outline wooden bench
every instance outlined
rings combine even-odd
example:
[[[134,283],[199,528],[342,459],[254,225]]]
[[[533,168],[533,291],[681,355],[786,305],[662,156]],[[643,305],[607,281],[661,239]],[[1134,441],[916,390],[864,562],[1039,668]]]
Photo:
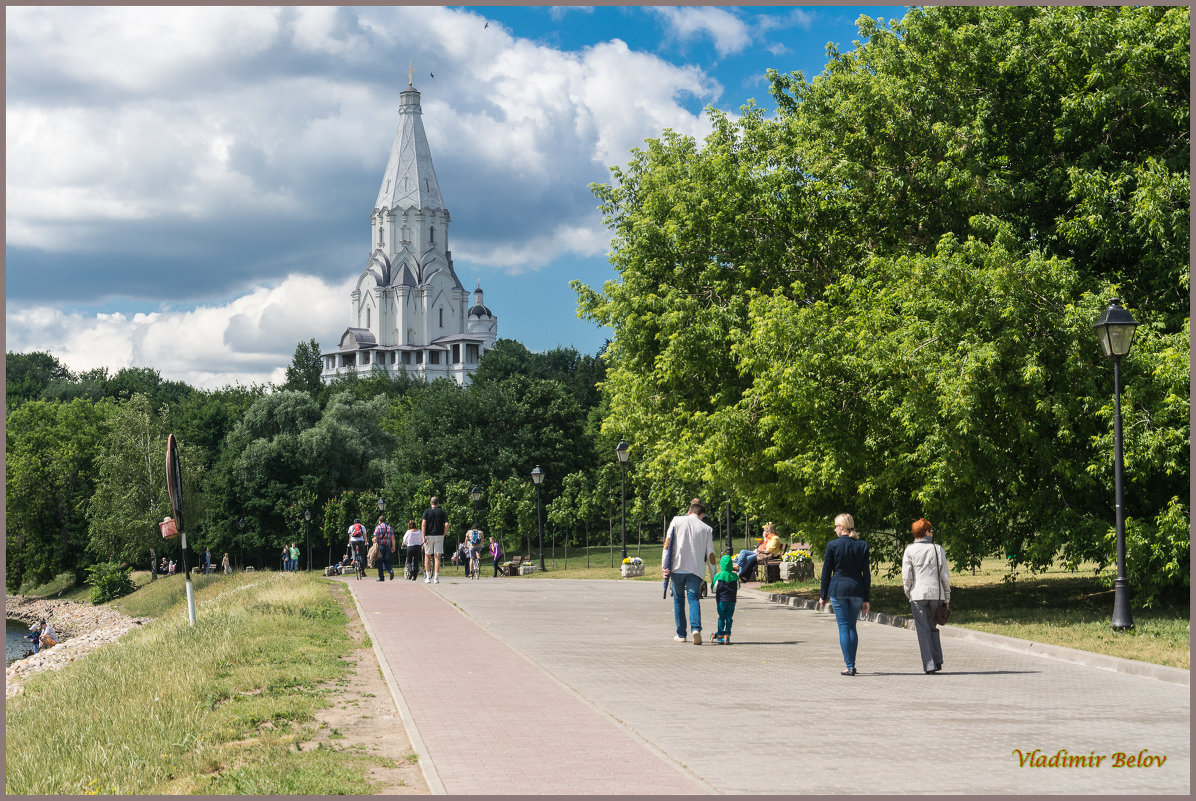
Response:
[[[510,564],[507,566],[503,575],[508,576],[515,576],[519,575],[519,568],[523,560],[523,556],[515,556],[510,559]]]

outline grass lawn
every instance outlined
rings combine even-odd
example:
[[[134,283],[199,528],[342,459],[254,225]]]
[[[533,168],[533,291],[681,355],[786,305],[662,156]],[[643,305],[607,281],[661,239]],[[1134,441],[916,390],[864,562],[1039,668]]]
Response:
[[[358,645],[348,633],[343,608],[349,590],[311,575],[285,576],[278,571],[195,578],[197,626],[188,626],[183,576],[164,577],[111,604],[127,614],[158,618],[78,662],[28,678],[23,693],[6,701],[6,794],[25,795],[131,794],[135,795],[234,794],[334,795],[371,793],[366,769],[390,760],[325,744],[301,749],[318,727],[312,716],[336,684],[345,682],[350,668],[345,656]]]
[[[974,576],[969,570],[961,574],[952,571],[951,625],[1157,664],[1190,669],[1190,603],[1186,601],[1149,610],[1133,609],[1134,630],[1115,633],[1110,626],[1114,593],[1090,565],[1075,572],[1056,567],[1037,574],[1022,572],[1007,582],[1005,561],[997,558],[985,560]],[[902,590],[899,575],[888,577],[882,572],[873,572],[871,611],[910,616],[909,604]],[[780,582],[762,586],[765,591],[818,599],[819,579],[803,582]]]

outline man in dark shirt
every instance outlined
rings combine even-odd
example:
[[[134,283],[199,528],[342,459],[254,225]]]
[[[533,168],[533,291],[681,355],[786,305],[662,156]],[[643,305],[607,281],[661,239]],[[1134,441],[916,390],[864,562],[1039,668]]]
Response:
[[[421,521],[421,530],[424,536],[425,568],[425,583],[439,583],[438,577],[444,551],[444,542],[448,527],[447,515],[439,506],[438,498],[434,496],[430,501],[430,507],[423,514]]]

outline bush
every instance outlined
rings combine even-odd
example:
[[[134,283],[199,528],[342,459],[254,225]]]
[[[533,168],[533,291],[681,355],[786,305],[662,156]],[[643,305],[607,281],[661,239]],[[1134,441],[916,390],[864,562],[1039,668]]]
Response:
[[[90,593],[89,598],[92,604],[100,604],[132,593],[135,588],[130,576],[131,568],[122,566],[114,562],[104,562],[92,566],[87,569],[88,575],[87,583],[93,588]]]

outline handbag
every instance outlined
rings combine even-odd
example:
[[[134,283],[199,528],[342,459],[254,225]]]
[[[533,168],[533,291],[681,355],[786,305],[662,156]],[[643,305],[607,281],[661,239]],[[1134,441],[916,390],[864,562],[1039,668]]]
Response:
[[[936,610],[935,619],[936,625],[943,625],[948,622],[950,615],[950,610],[945,598],[946,594],[943,589],[941,577],[941,559],[938,548],[932,544],[935,549],[936,557],[936,563],[939,569],[936,574],[939,580],[940,598],[941,603]]]

